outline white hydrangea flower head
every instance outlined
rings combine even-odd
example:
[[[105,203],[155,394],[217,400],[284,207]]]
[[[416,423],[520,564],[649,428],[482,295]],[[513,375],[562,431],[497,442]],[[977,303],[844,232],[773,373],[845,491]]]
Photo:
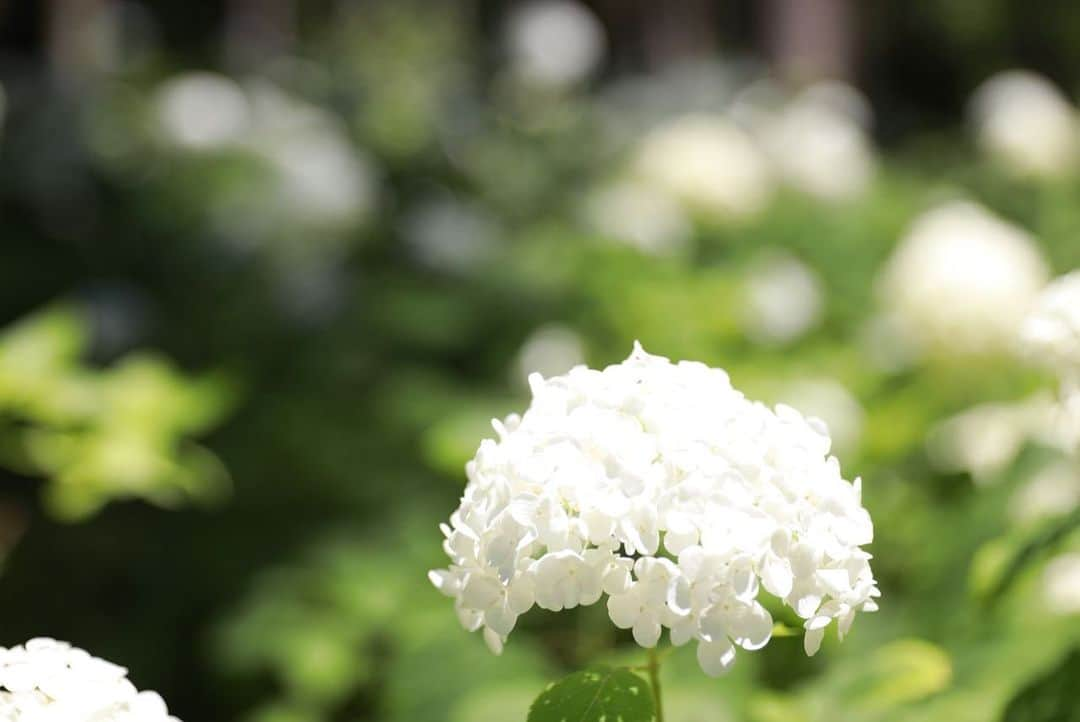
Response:
[[[1043,577],[1043,591],[1046,605],[1051,612],[1058,615],[1069,615],[1080,614],[1080,552],[1067,552],[1054,557],[1045,567]]]
[[[804,620],[806,652],[814,655],[833,619],[843,637],[858,611],[875,611],[878,592],[863,546],[873,539],[872,521],[861,503],[861,482],[844,480],[823,424],[787,406],[770,407],[747,399],[731,385],[726,372],[695,362],[671,362],[636,347],[628,360],[599,371],[580,366],[555,378],[530,377],[533,399],[525,414],[493,422],[499,438],[485,440],[467,467],[468,481],[460,506],[442,528],[450,566],[428,574],[435,587],[454,599],[461,623],[470,631],[482,630],[492,651],[500,651],[520,615],[536,605],[554,611],[598,603],[606,593],[610,619],[644,647],[654,647],[666,627],[674,645],[696,642],[700,666],[710,675],[721,674],[733,664],[736,646],[752,651],[768,644],[774,621],[760,600],[762,590],[788,605]]]
[[[977,89],[971,101],[971,115],[978,145],[990,156],[1019,175],[1045,177],[1060,176],[1076,167],[1080,149],[1075,110],[1067,98],[1047,79],[1030,71],[1012,70],[993,76]]]
[[[621,180],[599,187],[590,193],[584,204],[583,213],[585,223],[595,232],[633,247],[644,253],[660,256],[680,253],[688,246],[693,231],[690,219],[679,201],[660,188],[634,180]]]
[[[1074,384],[1080,384],[1080,270],[1075,270],[1052,281],[1038,296],[1021,329],[1021,341],[1025,352],[1029,357],[1059,373],[1064,381]]]
[[[175,76],[164,82],[154,95],[155,110],[160,134],[171,143],[187,150],[202,150],[217,149],[240,140],[251,128],[251,108],[243,90],[232,80],[224,76],[207,72],[192,72]]]
[[[874,176],[876,163],[872,142],[864,126],[870,116],[869,105],[854,88],[838,83],[826,83],[819,86],[812,86],[798,95],[779,112],[768,118],[761,131],[764,144],[784,180],[794,188],[825,201],[842,202],[858,197],[866,190]]]
[[[786,253],[765,252],[749,269],[742,290],[741,322],[747,335],[758,344],[778,346],[794,342],[819,325],[824,314],[825,298],[823,282],[815,272],[798,258]]]
[[[534,0],[515,10],[507,22],[506,37],[512,69],[522,79],[539,85],[556,88],[574,85],[587,79],[602,61],[606,51],[606,40],[602,25],[587,7],[573,0]]]
[[[66,643],[47,638],[37,638],[11,648],[0,648],[0,722],[180,722],[177,718],[169,716],[165,702],[155,692],[139,692],[126,677],[127,669],[95,657]]]
[[[767,160],[750,136],[731,121],[720,115],[702,113],[683,116],[658,127],[645,136],[637,152],[634,170],[640,180],[663,190],[679,200],[692,210],[717,218],[742,219],[760,212],[770,198],[773,183]]]
[[[1047,268],[1037,244],[1027,232],[999,218],[981,206],[968,201],[952,201],[933,208],[915,220],[886,265],[879,287],[887,311],[919,351],[944,357],[1004,352],[1013,348],[1023,315],[1046,281]]]
[[[1009,516],[1016,524],[1028,524],[1050,518],[1054,518],[1067,515],[1080,505],[1080,465],[1073,460],[1059,459],[1041,468],[1031,476],[1012,494],[1009,505]]]

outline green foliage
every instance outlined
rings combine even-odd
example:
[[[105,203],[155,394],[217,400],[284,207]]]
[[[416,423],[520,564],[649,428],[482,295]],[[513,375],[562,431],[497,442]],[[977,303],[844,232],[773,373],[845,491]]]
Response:
[[[647,683],[631,671],[623,668],[597,667],[574,673],[548,686],[531,705],[528,716],[528,722],[605,722],[609,720],[621,720],[625,722],[651,722],[655,716],[652,694]]]
[[[0,422],[5,427],[0,462],[25,473],[46,476],[43,498],[52,514],[67,520],[86,519],[113,498],[142,498],[167,507],[193,499],[211,500],[223,494],[229,477],[216,455],[188,439],[218,424],[230,404],[228,386],[216,377],[191,378],[181,373],[165,358],[148,354],[131,354],[106,369],[93,368],[81,361],[86,351],[85,321],[73,309],[55,308],[19,322],[0,336]]]
[[[892,139],[864,195],[833,205],[783,187],[760,214],[733,224],[691,215],[685,244],[664,254],[646,253],[582,219],[592,189],[627,175],[634,131],[679,111],[680,80],[663,77],[552,92],[521,85],[491,63],[502,51],[485,44],[501,3],[358,2],[319,22],[322,3],[298,3],[294,54],[229,80],[249,112],[271,87],[284,103],[259,121],[275,128],[268,145],[258,128],[224,144],[190,148],[170,144],[161,129],[160,84],[182,67],[206,67],[208,58],[156,53],[136,69],[114,69],[67,98],[56,85],[14,80],[2,133],[0,331],[0,646],[43,633],[65,636],[131,668],[138,685],[161,690],[180,718],[205,722],[512,722],[523,719],[545,681],[573,671],[570,703],[592,697],[649,705],[649,695],[623,695],[644,655],[608,622],[603,604],[553,615],[536,610],[520,620],[500,658],[460,627],[451,603],[426,582],[426,571],[445,562],[438,528],[461,495],[465,464],[496,418],[526,406],[520,351],[538,330],[556,324],[575,333],[590,366],[620,361],[639,338],[649,351],[723,366],[747,396],[777,403],[799,381],[824,378],[845,388],[863,411],[856,441],[840,455],[846,477],[860,476],[877,531],[871,550],[883,593],[879,614],[861,616],[842,645],[831,637],[813,660],[801,653],[802,620],[775,605],[776,637],[717,681],[700,673],[692,645],[674,650],[664,663],[665,722],[983,722],[1042,704],[1065,710],[1064,669],[1057,688],[1033,683],[1080,642],[1080,615],[1047,604],[1047,568],[1056,555],[1080,551],[1075,516],[1023,521],[1015,514],[1041,463],[1064,458],[1030,437],[986,477],[939,466],[927,444],[949,418],[985,402],[1017,403],[1051,386],[1008,354],[974,358],[938,354],[890,368],[877,336],[879,271],[917,214],[944,198],[970,197],[1032,233],[1054,274],[1080,266],[1080,177],[1017,179],[979,158],[960,124],[938,133],[895,137],[910,120],[886,105],[879,124]],[[332,133],[336,159],[355,151],[378,186],[365,217],[331,224],[304,220],[268,157],[293,125]],[[822,318],[805,335],[772,345],[755,340],[745,319],[749,277],[778,257],[797,258],[819,279],[824,299]],[[1006,22],[1002,2],[963,28],[973,2],[961,0],[916,15],[956,45],[989,48]],[[115,352],[97,353],[102,311],[92,300],[102,286],[134,300],[120,310],[144,321]],[[413,231],[433,201],[470,213],[473,223],[443,222],[425,241]],[[645,45],[611,62],[601,84],[653,50]],[[992,68],[981,53],[964,72],[972,87]],[[907,26],[882,5],[873,24]],[[87,304],[54,306],[49,299],[86,298]],[[641,707],[623,711],[624,722],[643,719]],[[610,671],[575,672],[600,659]],[[230,377],[180,370],[222,368]]]
[[[1044,676],[1034,681],[1024,689],[1010,702],[1001,718],[1002,722],[1075,722],[1080,719],[1080,690],[1077,686],[1077,680],[1080,680],[1080,651],[1074,650],[1054,669]]]

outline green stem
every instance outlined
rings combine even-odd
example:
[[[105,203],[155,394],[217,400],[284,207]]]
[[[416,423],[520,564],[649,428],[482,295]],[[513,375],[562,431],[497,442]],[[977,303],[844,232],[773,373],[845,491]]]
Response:
[[[664,722],[664,717],[661,696],[661,690],[659,677],[661,656],[655,647],[649,649],[648,670],[649,680],[654,702],[656,722]]]

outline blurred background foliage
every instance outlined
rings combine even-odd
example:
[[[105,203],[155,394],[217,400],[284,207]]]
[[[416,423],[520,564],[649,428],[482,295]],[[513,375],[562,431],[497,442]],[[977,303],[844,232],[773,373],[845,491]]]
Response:
[[[1004,0],[858,4],[847,0],[647,3],[230,0],[206,3],[54,0],[2,4],[0,176],[0,593],[1,645],[49,633],[129,666],[138,687],[159,689],[183,720],[279,722],[523,720],[530,700],[555,676],[596,661],[638,663],[640,653],[598,608],[528,615],[499,659],[465,631],[424,573],[441,562],[439,523],[456,505],[468,461],[492,419],[526,405],[526,374],[620,361],[638,338],[650,352],[723,366],[749,396],[793,405],[828,422],[848,477],[860,476],[877,529],[874,566],[883,591],[882,610],[810,661],[797,638],[779,638],[719,681],[705,678],[684,649],[663,670],[669,722],[897,720],[1056,720],[1080,706],[1073,678],[1080,635],[1080,462],[1055,423],[1053,379],[1017,359],[1008,337],[1023,306],[1048,278],[1080,266],[1080,153],[1073,100],[1080,89],[1080,7]],[[1018,66],[1035,74],[989,77]]]

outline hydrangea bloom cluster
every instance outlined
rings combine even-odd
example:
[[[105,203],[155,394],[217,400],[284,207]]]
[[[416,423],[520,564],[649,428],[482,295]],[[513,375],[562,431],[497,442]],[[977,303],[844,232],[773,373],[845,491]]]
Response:
[[[1021,330],[1022,341],[1026,351],[1031,357],[1048,366],[1062,376],[1063,381],[1080,386],[1080,269],[1057,278],[1047,285],[1036,300]]]
[[[981,85],[972,97],[970,110],[978,144],[986,154],[1020,176],[1053,177],[1068,173],[1076,168],[1080,149],[1078,142],[1076,112],[1068,98],[1048,79],[1030,71],[1010,70],[995,75]]]
[[[879,288],[888,313],[894,318],[897,329],[921,352],[945,357],[999,353],[1012,349],[1025,311],[1047,281],[1047,269],[1037,243],[1026,231],[1001,219],[982,206],[969,201],[949,201],[918,216],[883,270]]]
[[[878,593],[863,545],[872,541],[872,521],[861,503],[860,481],[844,481],[823,424],[783,405],[772,409],[749,400],[731,386],[726,372],[695,362],[678,362],[647,354],[637,345],[628,360],[600,371],[578,366],[562,377],[530,377],[533,400],[525,414],[494,422],[499,440],[485,440],[467,467],[469,481],[459,508],[442,528],[451,565],[428,575],[437,588],[455,599],[459,619],[470,632],[483,628],[488,645],[498,654],[518,617],[535,605],[554,611],[594,604],[606,594],[610,619],[644,647],[654,647],[666,627],[674,645],[696,641],[699,662],[706,673],[718,676],[733,664],[736,646],[753,651],[769,642],[774,620],[758,598],[762,589],[793,608],[804,621],[806,653],[816,653],[828,624],[837,619],[840,636],[847,632],[857,611],[875,611]]]
[[[1056,372],[1061,380],[1061,398],[1055,423],[1062,429],[1062,433],[1076,449],[1080,449],[1080,270],[1075,270],[1049,283],[1036,300],[1021,329],[1021,342],[1028,356]]]
[[[66,643],[46,638],[38,638],[10,649],[0,648],[0,722],[180,722],[174,717],[169,716],[166,705],[160,696],[153,692],[139,692],[126,677],[127,672],[124,668],[94,657]]]

